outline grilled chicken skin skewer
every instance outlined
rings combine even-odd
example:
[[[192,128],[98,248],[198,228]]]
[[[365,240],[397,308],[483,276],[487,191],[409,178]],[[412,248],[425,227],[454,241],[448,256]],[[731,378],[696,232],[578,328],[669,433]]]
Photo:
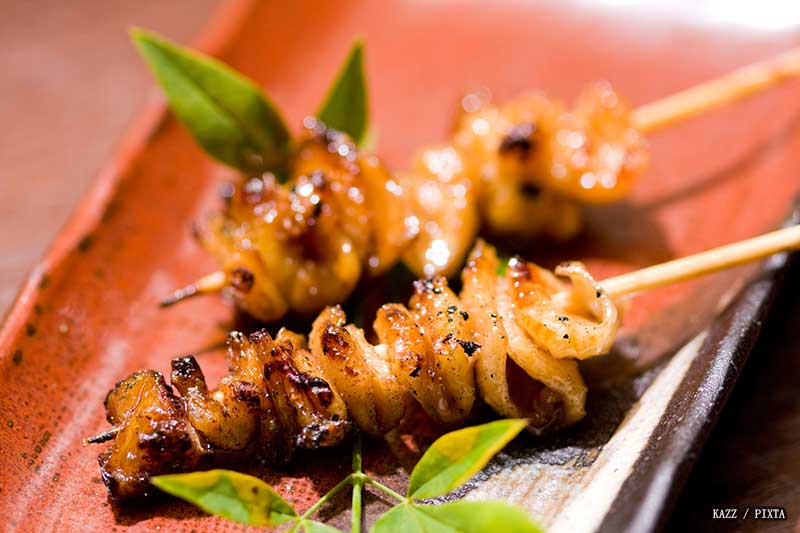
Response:
[[[573,236],[581,230],[580,205],[616,201],[628,195],[636,177],[646,168],[649,157],[645,134],[787,80],[800,73],[800,49],[791,51],[632,110],[606,81],[589,85],[570,108],[537,92],[524,94],[495,107],[481,94],[466,95],[448,143],[419,151],[408,170],[391,177],[373,156],[359,153],[347,137],[310,118],[291,167],[290,183],[279,186],[271,174],[248,180],[234,190],[227,208],[201,232],[201,242],[219,258],[224,270],[204,277],[163,301],[167,305],[190,296],[229,287],[241,308],[262,321],[275,321],[289,311],[312,313],[345,300],[363,274],[374,275],[387,270],[401,255],[404,262],[417,276],[455,275],[482,226],[490,233],[523,238],[546,236],[562,240]]]
[[[492,233],[524,238],[544,236],[562,240],[572,237],[581,230],[580,205],[614,202],[628,196],[635,180],[646,168],[650,157],[645,135],[750,95],[800,75],[800,48],[772,57],[633,109],[618,95],[607,81],[590,84],[578,97],[571,109],[537,92],[523,94],[500,106],[491,106],[485,96],[478,93],[462,98],[462,113],[455,124],[449,144],[421,152],[406,181],[416,204],[420,235],[402,258],[419,275],[453,275],[465,256],[481,223]],[[432,183],[450,183],[451,187],[443,188]]]
[[[537,433],[568,426],[583,418],[586,389],[575,360],[608,352],[620,320],[613,302],[601,291],[582,265],[574,262],[552,273],[520,259],[511,259],[504,275],[496,274],[499,263],[493,248],[479,241],[462,275],[464,288],[457,296],[442,276],[416,281],[409,305],[388,304],[379,309],[373,326],[379,342],[371,345],[360,328],[348,323],[340,307],[327,307],[316,319],[308,338],[283,329],[273,338],[264,331],[247,337],[237,332],[229,334],[228,373],[215,390],[210,390],[198,364],[192,356],[172,360],[171,387],[159,372],[141,371],[118,383],[106,398],[107,417],[114,429],[87,440],[91,442],[113,441],[99,457],[102,476],[113,498],[123,499],[148,492],[148,477],[170,472],[189,471],[212,461],[214,456],[232,454],[258,458],[269,463],[288,462],[294,449],[327,447],[341,441],[353,425],[369,435],[381,436],[398,425],[412,399],[435,421],[446,426],[458,426],[468,419],[479,396],[502,416],[530,418],[530,430]],[[566,307],[553,304],[549,297],[566,291],[570,296]]]
[[[596,85],[584,95],[573,113],[567,113],[561,105],[537,94],[525,95],[498,109],[485,103],[458,118],[451,144],[424,150],[417,156],[410,170],[393,179],[374,157],[360,154],[345,134],[329,129],[315,119],[306,119],[306,129],[296,151],[290,182],[281,186],[271,173],[247,180],[233,191],[224,210],[199,231],[200,242],[218,258],[224,269],[180,290],[163,303],[168,305],[199,292],[212,292],[228,285],[239,307],[262,321],[275,321],[289,311],[311,313],[347,298],[363,274],[378,275],[401,258],[414,274],[426,277],[454,274],[475,242],[482,219],[490,231],[527,237],[544,233],[560,238],[572,237],[580,229],[580,217],[576,196],[587,202],[621,195],[647,158],[643,140],[629,125],[626,107],[607,85]],[[556,168],[566,173],[556,184],[542,181],[539,177]],[[579,174],[599,176],[590,189],[581,184]]]
[[[314,322],[309,339],[282,328],[274,338],[262,331],[248,337],[236,332],[229,335],[228,374],[212,392],[193,356],[173,360],[170,387],[159,372],[140,371],[121,381],[109,392],[105,404],[111,429],[86,440],[91,443],[113,441],[99,457],[102,476],[113,498],[125,498],[147,492],[149,476],[196,469],[219,455],[241,455],[275,463],[287,461],[296,447],[317,448],[338,443],[353,425],[373,436],[383,435],[399,423],[412,397],[433,420],[448,427],[462,424],[470,415],[475,401],[479,396],[501,416],[528,418],[530,431],[538,433],[574,424],[584,416],[586,389],[576,361],[609,352],[621,319],[613,299],[728,268],[782,251],[800,249],[800,225],[596,282],[580,262],[563,263],[553,273],[516,257],[509,260],[502,275],[494,248],[479,241],[462,273],[463,290],[456,296],[442,276],[416,281],[409,305],[388,304],[379,309],[373,326],[379,343],[368,343],[361,329],[349,323],[340,307],[327,307]]]

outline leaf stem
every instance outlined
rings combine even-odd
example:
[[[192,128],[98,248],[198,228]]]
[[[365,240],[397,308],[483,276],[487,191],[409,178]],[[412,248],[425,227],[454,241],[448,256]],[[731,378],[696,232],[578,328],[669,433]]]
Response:
[[[410,502],[409,498],[403,496],[381,483],[369,477],[365,477],[364,481],[380,490],[386,494],[393,497],[400,502]]]
[[[362,473],[362,436],[360,430],[356,429],[354,433],[352,465],[352,470],[354,474],[358,474]]]
[[[305,519],[309,518],[323,505],[344,487],[353,481],[353,474],[347,476],[325,494],[302,515],[299,519]]]
[[[366,478],[363,474],[362,469],[362,439],[360,430],[356,429],[354,435],[352,463],[352,468],[353,472],[350,476],[353,486],[352,498],[351,529],[352,533],[360,533],[362,521],[362,488]]]

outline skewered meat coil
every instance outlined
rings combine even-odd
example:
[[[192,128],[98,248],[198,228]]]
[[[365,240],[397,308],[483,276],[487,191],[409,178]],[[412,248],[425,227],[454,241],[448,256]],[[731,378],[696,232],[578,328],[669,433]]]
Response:
[[[247,336],[235,331],[228,336],[228,373],[211,391],[196,360],[192,356],[173,359],[170,387],[159,372],[139,371],[116,385],[106,399],[107,418],[115,427],[88,442],[114,441],[99,457],[103,477],[113,498],[124,498],[147,492],[147,479],[152,475],[192,470],[220,455],[255,456],[268,463],[288,462],[297,447],[312,449],[338,444],[354,425],[371,436],[381,436],[398,425],[413,399],[433,421],[450,428],[467,422],[479,396],[501,416],[529,418],[531,431],[538,434],[574,424],[584,416],[586,389],[575,360],[608,352],[620,321],[615,305],[578,262],[556,268],[555,274],[516,257],[509,260],[504,274],[498,275],[500,263],[493,248],[479,240],[462,275],[463,289],[458,296],[442,276],[415,281],[408,306],[388,303],[379,309],[373,326],[378,342],[370,343],[362,329],[348,322],[340,306],[328,307],[316,318],[308,338],[282,328],[273,338],[265,330]]]

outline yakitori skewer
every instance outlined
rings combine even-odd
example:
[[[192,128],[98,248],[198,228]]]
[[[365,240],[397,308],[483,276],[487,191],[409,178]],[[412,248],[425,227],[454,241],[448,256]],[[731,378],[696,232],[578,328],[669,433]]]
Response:
[[[527,237],[545,234],[558,239],[571,238],[581,227],[579,202],[602,203],[623,198],[649,159],[643,133],[663,128],[775,85],[800,73],[800,48],[631,110],[605,82],[590,86],[570,110],[538,93],[521,96],[501,107],[493,107],[476,95],[466,97],[450,143],[422,150],[409,170],[392,177],[370,156],[359,153],[346,136],[312,120],[306,123],[308,134],[300,144],[292,180],[285,187],[270,179],[254,178],[238,187],[224,212],[200,236],[226,267],[181,289],[162,302],[165,307],[192,296],[231,288],[239,306],[263,321],[276,320],[289,310],[308,314],[346,299],[363,274],[382,273],[400,257],[417,276],[454,275],[483,224],[493,233]]]
[[[342,441],[353,425],[369,435],[381,436],[398,425],[412,397],[434,422],[455,427],[467,421],[479,396],[501,416],[528,418],[531,430],[537,434],[571,425],[583,418],[587,390],[576,361],[608,353],[614,341],[621,320],[613,298],[683,280],[800,247],[800,226],[796,226],[598,282],[577,262],[563,263],[552,273],[520,258],[510,259],[502,275],[494,249],[480,240],[462,273],[463,290],[457,296],[442,277],[418,280],[408,306],[387,303],[378,312],[373,326],[379,342],[369,343],[363,330],[348,323],[341,307],[328,307],[316,318],[308,338],[282,328],[274,338],[264,330],[248,337],[236,331],[229,336],[229,372],[216,389],[210,390],[197,361],[189,355],[172,361],[171,382],[179,397],[157,371],[139,371],[117,384],[106,397],[107,419],[114,427],[85,441],[89,443],[112,442],[99,458],[102,476],[114,499],[138,495],[148,490],[149,476],[196,469],[219,456],[258,457],[267,462],[288,461],[294,449],[326,447]]]

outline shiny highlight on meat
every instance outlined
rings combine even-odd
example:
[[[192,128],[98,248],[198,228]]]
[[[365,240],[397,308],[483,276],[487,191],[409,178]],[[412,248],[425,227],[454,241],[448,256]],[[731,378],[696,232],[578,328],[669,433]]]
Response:
[[[392,267],[416,232],[406,192],[388,173],[374,155],[363,155],[345,134],[327,127],[316,119],[307,118],[290,166],[291,172],[287,183],[281,184],[271,172],[253,177],[226,192],[226,207],[199,230],[198,236],[202,244],[219,259],[225,273],[230,291],[239,306],[255,318],[265,321],[275,321],[288,312],[314,313],[326,306],[344,301],[364,274],[377,275]]]
[[[633,126],[630,108],[606,81],[591,85],[579,96],[572,109],[537,92],[524,94],[501,106],[490,105],[488,96],[481,93],[468,94],[462,101],[463,113],[457,118],[449,144],[421,150],[408,172],[398,176],[411,196],[420,233],[402,257],[417,275],[452,275],[463,261],[482,224],[492,233],[527,238],[544,236],[563,241],[572,237],[582,229],[579,203],[604,203],[619,200],[629,193],[635,177],[643,171],[648,161],[648,150],[643,134]]]

